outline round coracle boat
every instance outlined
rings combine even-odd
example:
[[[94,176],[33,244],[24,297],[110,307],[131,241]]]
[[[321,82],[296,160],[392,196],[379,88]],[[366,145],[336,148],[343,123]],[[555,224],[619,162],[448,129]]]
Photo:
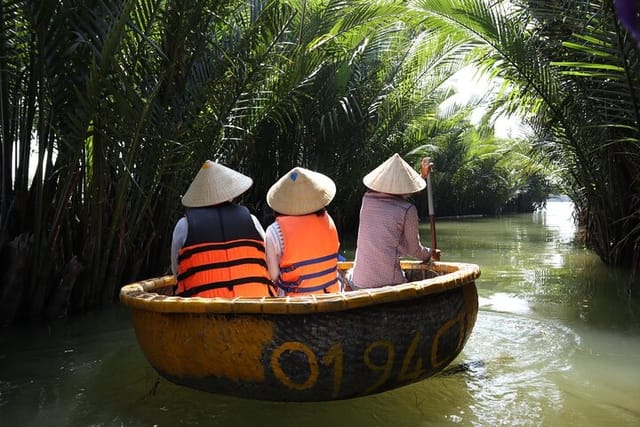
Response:
[[[279,401],[321,401],[345,399],[379,393],[423,380],[441,371],[457,357],[472,332],[478,312],[478,299],[475,281],[481,273],[476,264],[445,262],[423,263],[416,261],[402,261],[402,267],[411,283],[346,292],[289,297],[187,298],[172,296],[175,283],[175,276],[166,276],[129,284],[121,288],[120,301],[131,309],[134,327],[140,347],[153,368],[163,377],[172,382],[195,389],[253,399]],[[338,267],[341,275],[352,266],[352,262],[341,262]]]

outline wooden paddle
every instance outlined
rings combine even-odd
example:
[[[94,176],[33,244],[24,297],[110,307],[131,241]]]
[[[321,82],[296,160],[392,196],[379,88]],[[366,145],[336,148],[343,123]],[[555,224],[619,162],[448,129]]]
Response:
[[[440,255],[435,252],[437,248],[437,241],[435,223],[435,215],[433,201],[431,179],[431,174],[430,172],[426,179],[427,187],[428,208],[429,212],[430,220],[431,242],[432,240],[431,248],[434,252],[433,253],[433,259],[437,261],[441,260],[440,259]],[[429,157],[426,157],[423,161],[424,162],[425,160],[428,165],[432,163]]]

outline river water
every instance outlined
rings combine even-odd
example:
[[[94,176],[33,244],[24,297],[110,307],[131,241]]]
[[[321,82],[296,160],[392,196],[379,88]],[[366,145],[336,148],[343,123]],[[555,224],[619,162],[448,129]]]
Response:
[[[308,403],[260,402],[210,394],[174,385],[160,378],[146,361],[138,347],[127,310],[118,305],[44,325],[26,325],[0,330],[0,426],[341,426],[640,426],[640,285],[625,271],[605,267],[593,253],[573,243],[576,228],[571,220],[572,204],[563,199],[550,199],[545,210],[532,214],[438,222],[437,232],[443,260],[479,263],[482,271],[478,284],[480,310],[474,332],[460,356],[440,375],[403,388],[372,396],[336,402]],[[428,226],[423,231],[428,242]]]

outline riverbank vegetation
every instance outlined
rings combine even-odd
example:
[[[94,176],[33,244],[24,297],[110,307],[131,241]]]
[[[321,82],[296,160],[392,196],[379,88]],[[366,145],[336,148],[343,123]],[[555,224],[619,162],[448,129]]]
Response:
[[[69,2],[3,0],[0,7],[0,121],[2,137],[0,207],[0,256],[4,265],[0,287],[0,322],[57,317],[112,301],[123,283],[167,272],[172,226],[182,213],[179,198],[205,159],[218,160],[255,178],[253,187],[241,201],[266,217],[264,195],[271,184],[295,164],[324,172],[335,180],[339,191],[330,208],[343,233],[354,233],[362,191],[361,177],[396,151],[416,165],[427,154],[437,164],[432,177],[438,215],[492,214],[511,209],[530,209],[559,185],[575,202],[590,246],[609,264],[638,268],[640,228],[638,150],[638,50],[606,1],[582,1],[564,5],[546,1],[490,3],[481,0],[349,1],[316,0],[256,1],[81,0]],[[456,94],[449,83],[459,70],[471,64],[503,85],[483,99],[467,106],[448,102]],[[492,130],[497,116],[516,114],[533,131],[527,139],[498,138]],[[480,123],[470,119],[480,106],[487,111]]]

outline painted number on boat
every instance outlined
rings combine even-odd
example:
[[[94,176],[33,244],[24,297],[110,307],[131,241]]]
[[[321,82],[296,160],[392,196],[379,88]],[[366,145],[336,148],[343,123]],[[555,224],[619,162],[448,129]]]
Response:
[[[270,365],[275,377],[283,384],[292,390],[304,390],[312,388],[318,380],[321,365],[333,368],[333,379],[332,392],[334,399],[340,396],[344,372],[344,350],[341,343],[334,344],[320,360],[309,346],[299,341],[289,341],[283,343],[274,350],[271,356]],[[375,375],[375,379],[362,394],[373,393],[391,379],[396,361],[396,349],[392,341],[386,340],[378,340],[369,344],[363,352],[362,357],[362,363]],[[403,383],[411,382],[418,379],[425,374],[425,370],[420,350],[421,346],[422,335],[419,330],[414,336],[406,352],[402,357],[400,369],[397,375],[397,381]],[[458,349],[462,344],[465,316],[466,312],[461,312],[456,317],[443,324],[433,337],[429,360],[431,367],[438,367],[447,361],[437,359],[440,337],[456,324],[460,326],[457,344]],[[305,379],[296,381],[289,376],[282,367],[281,356],[287,352],[298,352],[304,354],[307,364],[308,375]]]

